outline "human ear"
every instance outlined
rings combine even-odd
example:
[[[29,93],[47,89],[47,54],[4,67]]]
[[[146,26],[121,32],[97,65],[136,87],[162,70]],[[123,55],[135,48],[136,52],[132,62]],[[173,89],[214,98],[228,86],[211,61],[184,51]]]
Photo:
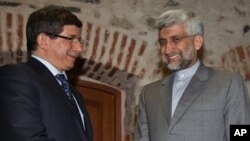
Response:
[[[40,33],[37,38],[38,49],[39,48],[40,48],[45,51],[47,51],[49,49],[48,44],[49,40],[49,36],[44,33]]]
[[[194,38],[194,46],[195,50],[198,50],[196,51],[200,50],[203,45],[203,37],[202,36],[198,34],[198,36],[197,34]]]

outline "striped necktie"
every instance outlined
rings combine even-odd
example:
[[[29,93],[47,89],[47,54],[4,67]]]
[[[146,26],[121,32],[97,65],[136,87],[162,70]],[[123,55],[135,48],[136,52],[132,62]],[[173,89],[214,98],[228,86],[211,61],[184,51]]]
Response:
[[[64,74],[58,74],[55,76],[61,83],[61,85],[65,92],[68,98],[72,104],[76,113],[77,113],[77,117],[81,122],[83,126],[84,132],[85,130],[85,124],[83,120],[85,120],[81,118],[80,113],[77,106],[76,102],[73,96],[73,91],[68,82],[67,79],[66,79]]]
[[[55,76],[61,83],[61,85],[65,92],[69,100],[74,104],[76,104],[74,99],[73,96],[73,91],[70,86],[67,80],[64,75],[65,74],[58,74]]]

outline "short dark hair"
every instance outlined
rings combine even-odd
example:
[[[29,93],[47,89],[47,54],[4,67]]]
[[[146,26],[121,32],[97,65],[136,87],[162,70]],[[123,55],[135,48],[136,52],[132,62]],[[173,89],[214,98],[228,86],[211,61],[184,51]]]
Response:
[[[31,52],[37,48],[37,38],[40,33],[44,33],[57,34],[61,33],[63,30],[63,26],[66,25],[74,25],[80,28],[82,27],[82,23],[78,18],[78,17],[69,11],[64,7],[52,5],[50,5],[42,8],[32,13],[31,14],[28,19],[26,27],[27,49],[28,53],[31,54]]]

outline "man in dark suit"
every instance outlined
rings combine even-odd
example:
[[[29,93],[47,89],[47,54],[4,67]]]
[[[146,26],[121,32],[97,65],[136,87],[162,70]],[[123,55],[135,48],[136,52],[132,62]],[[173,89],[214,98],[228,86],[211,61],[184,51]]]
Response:
[[[135,141],[229,141],[230,133],[230,125],[235,124],[250,124],[250,107],[249,96],[244,81],[240,75],[226,71],[221,71],[206,67],[197,57],[198,51],[202,48],[204,40],[203,35],[203,25],[199,18],[190,12],[178,9],[174,9],[164,13],[156,20],[156,26],[158,29],[158,35],[159,47],[162,59],[166,66],[172,73],[164,79],[154,82],[144,87],[140,96],[139,103],[139,110],[135,132]]]
[[[51,5],[38,10],[32,13],[28,19],[26,29],[27,45],[29,56],[28,61],[25,63],[10,65],[5,65],[0,68],[0,140],[3,141],[92,141],[92,128],[86,107],[82,98],[77,90],[67,83],[65,71],[71,69],[74,65],[75,60],[83,50],[83,41],[81,38],[82,22],[73,14],[65,8]]]

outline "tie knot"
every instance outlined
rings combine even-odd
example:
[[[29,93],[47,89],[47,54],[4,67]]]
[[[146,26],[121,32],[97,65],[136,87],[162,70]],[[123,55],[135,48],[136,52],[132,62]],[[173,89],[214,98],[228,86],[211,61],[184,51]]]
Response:
[[[71,88],[70,87],[68,82],[64,74],[58,74],[55,76],[61,83],[61,85],[64,90],[66,93],[69,99],[72,100],[73,96],[72,98],[72,93],[73,93]]]
[[[60,82],[64,83],[62,82],[67,82],[66,78],[65,78],[64,74],[58,74],[55,76]]]
[[[60,81],[63,88],[66,89],[64,88],[69,89],[69,84],[64,74],[57,74],[55,77]]]

